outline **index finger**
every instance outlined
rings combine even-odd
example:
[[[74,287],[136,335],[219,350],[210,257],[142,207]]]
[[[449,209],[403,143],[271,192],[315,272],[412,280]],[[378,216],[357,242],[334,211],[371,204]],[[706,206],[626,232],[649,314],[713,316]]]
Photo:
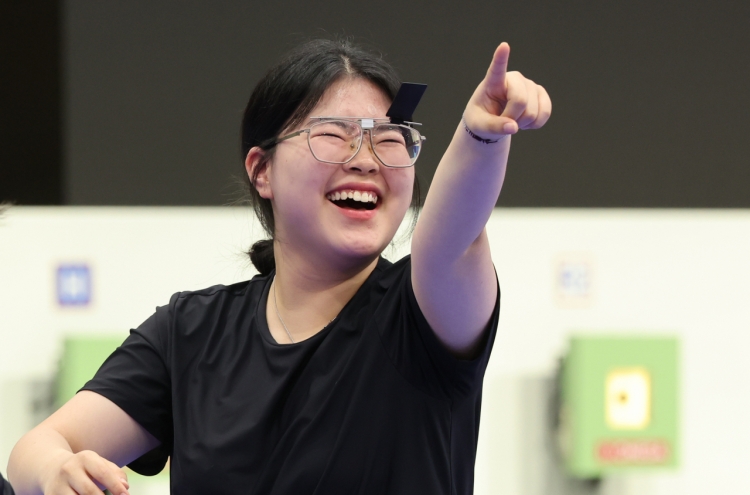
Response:
[[[494,88],[499,87],[505,90],[505,82],[510,52],[510,47],[508,43],[502,42],[498,47],[494,53],[493,58],[487,73],[487,80],[490,86]]]

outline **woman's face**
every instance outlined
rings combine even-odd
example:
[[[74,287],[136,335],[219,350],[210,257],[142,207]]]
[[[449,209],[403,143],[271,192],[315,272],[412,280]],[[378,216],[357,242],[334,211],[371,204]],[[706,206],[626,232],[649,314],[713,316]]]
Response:
[[[324,163],[315,159],[308,146],[307,133],[302,134],[278,144],[274,156],[266,168],[267,189],[258,191],[272,201],[276,228],[276,239],[285,244],[284,248],[299,248],[302,254],[311,252],[335,262],[349,263],[369,261],[378,256],[393,238],[411,203],[414,177],[414,168],[390,168],[383,166],[373,154],[366,135],[357,155],[347,164]],[[309,116],[384,118],[391,102],[380,89],[369,81],[358,78],[347,78],[332,84]],[[336,194],[345,192],[375,195],[375,209],[368,209],[343,205],[341,201],[335,202]],[[310,127],[306,119],[298,128],[289,131]]]

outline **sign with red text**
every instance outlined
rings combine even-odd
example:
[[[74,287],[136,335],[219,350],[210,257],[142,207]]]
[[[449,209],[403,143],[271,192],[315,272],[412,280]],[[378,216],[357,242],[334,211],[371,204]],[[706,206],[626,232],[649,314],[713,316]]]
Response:
[[[668,461],[670,457],[670,449],[666,441],[658,440],[613,440],[602,442],[599,446],[596,453],[597,457],[601,462],[608,463],[637,464],[662,464]]]

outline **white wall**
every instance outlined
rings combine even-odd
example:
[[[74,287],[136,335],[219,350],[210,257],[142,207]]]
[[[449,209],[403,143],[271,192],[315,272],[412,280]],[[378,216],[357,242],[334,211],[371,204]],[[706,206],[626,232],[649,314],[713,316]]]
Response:
[[[744,473],[750,462],[750,425],[750,361],[745,355],[750,346],[750,211],[645,210],[551,210],[497,209],[487,226],[503,293],[500,330],[488,371],[477,470],[477,494],[528,494],[529,473],[522,463],[525,438],[518,433],[527,413],[517,384],[550,375],[571,331],[678,334],[682,343],[682,466],[677,472],[641,475],[624,492],[655,494],[750,493],[750,483]],[[173,292],[246,279],[255,273],[241,252],[263,235],[249,210],[237,208],[17,208],[11,209],[0,222],[0,383],[12,384],[53,374],[62,335],[71,332],[111,332],[123,334],[149,316],[155,307],[166,303]],[[60,309],[55,298],[55,269],[60,262],[85,262],[92,266],[94,297],[90,308]],[[578,300],[561,300],[556,284],[561,261],[583,266],[591,280],[590,291]],[[5,466],[11,446],[19,434],[9,401],[11,386],[0,387],[0,466]],[[391,257],[409,249],[406,242]]]

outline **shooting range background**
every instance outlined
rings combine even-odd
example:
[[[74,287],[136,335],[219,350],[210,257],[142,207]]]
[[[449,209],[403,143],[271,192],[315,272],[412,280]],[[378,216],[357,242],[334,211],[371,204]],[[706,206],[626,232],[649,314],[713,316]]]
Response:
[[[381,51],[405,79],[430,85],[416,115],[429,139],[416,171],[426,187],[470,95],[486,69],[495,46],[503,40],[512,44],[511,67],[547,87],[554,103],[553,117],[544,129],[514,136],[508,175],[498,206],[546,208],[497,210],[489,226],[503,291],[501,330],[487,377],[477,472],[477,494],[555,495],[545,468],[544,389],[572,331],[672,333],[683,342],[683,463],[678,471],[627,478],[610,493],[644,495],[750,493],[747,477],[750,411],[747,350],[750,232],[750,141],[746,135],[750,109],[749,4],[740,1],[599,3],[594,1],[538,2],[316,2],[42,0],[0,3],[0,53],[6,69],[0,72],[0,199],[18,202],[0,223],[0,471],[29,420],[26,408],[30,381],[47,381],[54,373],[63,334],[84,331],[126,333],[173,293],[253,276],[239,252],[261,235],[247,210],[237,208],[140,209],[35,208],[24,205],[115,206],[221,206],[235,201],[239,188],[239,120],[252,87],[281,54],[308,37],[345,35]],[[562,308],[554,297],[555,265],[565,255],[592,263],[595,285],[591,304],[581,308]],[[94,300],[89,308],[61,309],[55,301],[54,273],[59,263],[88,262],[94,277]],[[683,211],[641,208],[690,208]]]

